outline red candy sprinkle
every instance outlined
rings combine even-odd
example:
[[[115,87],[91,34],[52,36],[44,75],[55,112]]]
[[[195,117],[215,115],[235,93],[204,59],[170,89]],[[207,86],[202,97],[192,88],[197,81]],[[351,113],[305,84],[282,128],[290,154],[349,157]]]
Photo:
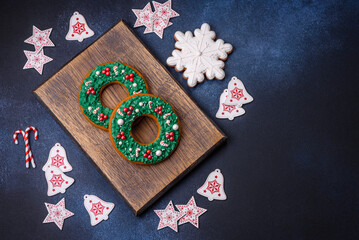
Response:
[[[103,121],[103,118],[101,117],[98,119],[101,121]]]
[[[147,154],[145,153],[143,153],[143,157],[147,157]]]
[[[126,74],[125,77],[125,79],[129,79],[130,78],[129,75]]]
[[[131,106],[128,108],[131,112],[133,109],[133,107]]]
[[[127,112],[129,110],[127,108],[123,108],[123,112]]]
[[[158,114],[161,115],[162,115],[162,111],[158,111]]]
[[[125,140],[127,138],[125,136],[121,136],[121,140]]]
[[[100,117],[103,117],[105,115],[102,113],[100,113]]]
[[[158,106],[158,110],[162,110],[162,107],[160,106]]]
[[[93,89],[93,87],[89,87],[89,90],[92,91]]]
[[[169,134],[166,134],[165,137],[166,139],[170,138]]]
[[[152,153],[151,152],[151,150],[149,149],[145,152],[148,154]]]
[[[121,131],[120,134],[122,136],[126,133],[123,131]]]
[[[150,155],[148,155],[147,158],[150,159],[153,157]]]
[[[131,74],[130,72],[129,77],[133,78],[134,74],[132,72]]]
[[[106,75],[109,76],[110,74],[110,72],[106,72]]]
[[[88,95],[92,92],[89,90],[85,93]]]
[[[171,132],[168,134],[172,137],[174,135],[173,132]]]
[[[94,95],[96,93],[95,90],[92,90],[91,93],[92,94]]]
[[[105,70],[108,72],[110,71],[110,68],[108,67],[107,66]]]
[[[154,111],[157,113],[158,111],[158,109],[156,107]]]
[[[131,113],[131,111],[127,111],[127,115],[130,115]]]
[[[169,139],[170,141],[174,141],[174,137],[170,137]]]
[[[108,118],[108,115],[104,115],[103,118],[106,119]]]
[[[105,74],[107,72],[104,70],[102,70],[102,74]]]
[[[130,78],[130,81],[133,82],[135,80],[132,78]]]
[[[118,139],[122,136],[119,135],[117,135],[116,138]]]

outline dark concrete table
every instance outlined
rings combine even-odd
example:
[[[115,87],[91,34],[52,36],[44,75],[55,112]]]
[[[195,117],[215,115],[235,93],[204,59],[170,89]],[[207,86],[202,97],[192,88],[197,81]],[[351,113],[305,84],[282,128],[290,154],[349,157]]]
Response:
[[[163,64],[170,55],[175,43],[173,37],[175,31],[193,30],[205,22],[210,24],[218,36],[235,47],[226,64],[226,77],[224,81],[208,81],[192,89],[188,88],[180,73],[168,68],[200,106],[223,130],[228,136],[227,142],[212,154],[143,214],[136,218],[100,174],[32,94],[34,89],[121,19],[132,26],[136,19],[131,9],[144,7],[148,1],[10,1],[2,5],[0,49],[0,110],[0,235],[2,239],[274,239],[359,239],[358,114],[357,98],[359,75],[359,1],[334,2],[314,1],[277,2],[251,1],[173,1],[173,8],[182,16],[171,19],[174,25],[166,29],[163,41],[154,34],[143,35],[144,27],[134,30]],[[45,177],[40,167],[46,162],[50,148],[58,141],[66,148],[69,160],[75,169],[67,174],[77,181],[65,194],[47,198]],[[209,210],[200,219],[200,230],[189,224],[180,226],[178,234],[168,228],[156,231],[159,219],[152,210],[165,208],[170,199],[176,204],[185,204],[194,194],[198,205]],[[244,107],[247,113],[233,121],[215,119],[219,97],[232,75],[241,78],[256,101]],[[32,46],[22,42],[32,34],[32,24],[41,29],[53,28],[51,38],[57,47],[45,48],[45,54],[55,59],[44,67],[43,76],[33,70],[22,70],[26,60],[23,50],[33,50]],[[94,194],[117,205],[108,220],[91,228],[89,217],[83,205],[83,194]],[[225,188],[228,200],[211,202],[195,193],[208,174],[216,168],[220,168],[225,177]],[[38,165],[37,169],[25,169],[23,142],[18,147],[12,140],[13,131],[35,125],[41,133],[38,142],[31,139],[33,154]],[[96,35],[80,43],[65,41],[70,17],[74,11],[82,12]],[[76,215],[66,220],[62,232],[53,224],[41,224],[47,213],[44,202],[57,203],[62,197],[66,197],[66,207]]]

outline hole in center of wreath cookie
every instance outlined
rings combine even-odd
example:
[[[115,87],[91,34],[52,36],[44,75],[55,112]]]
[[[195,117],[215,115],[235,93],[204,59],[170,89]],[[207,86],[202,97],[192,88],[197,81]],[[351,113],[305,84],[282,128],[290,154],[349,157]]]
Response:
[[[147,116],[141,116],[137,118],[136,118],[132,125],[131,129],[131,133],[135,141],[141,144],[149,144],[156,140],[159,134],[159,125],[157,119]]]
[[[111,83],[108,85],[103,87],[102,90],[100,98],[101,100],[102,105],[103,105],[108,108],[113,109],[116,107],[119,102],[120,102],[129,95],[127,90],[126,89],[122,84],[118,83]]]

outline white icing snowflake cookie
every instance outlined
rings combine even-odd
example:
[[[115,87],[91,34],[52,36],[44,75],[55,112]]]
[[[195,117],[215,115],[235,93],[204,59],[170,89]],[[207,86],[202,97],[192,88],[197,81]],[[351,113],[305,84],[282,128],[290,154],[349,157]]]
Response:
[[[84,205],[86,209],[90,216],[91,221],[91,225],[94,226],[101,222],[103,220],[107,220],[109,215],[113,209],[115,205],[115,204],[108,202],[106,202],[94,195],[85,195],[84,198]]]
[[[175,46],[176,49],[172,52],[172,56],[167,59],[167,64],[170,66],[175,67],[176,71],[184,71],[183,75],[186,80],[189,87],[195,87],[199,83],[204,82],[204,73],[207,79],[211,80],[215,78],[221,81],[225,76],[224,67],[225,65],[223,61],[227,59],[228,55],[233,49],[232,44],[226,43],[221,39],[214,40],[216,36],[215,32],[210,30],[210,26],[206,23],[203,23],[200,29],[196,29],[193,36],[192,32],[188,31],[184,33],[177,31],[174,36],[176,41]]]

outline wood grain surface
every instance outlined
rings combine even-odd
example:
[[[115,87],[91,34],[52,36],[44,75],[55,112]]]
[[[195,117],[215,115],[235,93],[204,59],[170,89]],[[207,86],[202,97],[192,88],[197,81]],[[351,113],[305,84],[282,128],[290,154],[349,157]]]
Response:
[[[38,88],[34,92],[37,97],[70,135],[133,211],[135,215],[139,214],[157,199],[176,182],[187,173],[218,145],[225,140],[225,136],[192,100],[167,70],[148,50],[127,26],[125,22],[121,21],[68,63]],[[78,100],[78,90],[85,75],[96,66],[104,63],[118,61],[132,66],[142,73],[148,83],[150,92],[164,99],[171,104],[177,113],[181,126],[181,139],[175,152],[166,160],[154,165],[140,165],[134,164],[124,159],[116,152],[111,143],[107,131],[96,128],[88,122],[81,112]],[[145,118],[135,126],[132,132],[137,140],[143,142],[149,142],[157,132],[155,121]],[[103,92],[102,101],[106,106],[113,107],[127,95],[126,91],[115,85],[111,85]]]

